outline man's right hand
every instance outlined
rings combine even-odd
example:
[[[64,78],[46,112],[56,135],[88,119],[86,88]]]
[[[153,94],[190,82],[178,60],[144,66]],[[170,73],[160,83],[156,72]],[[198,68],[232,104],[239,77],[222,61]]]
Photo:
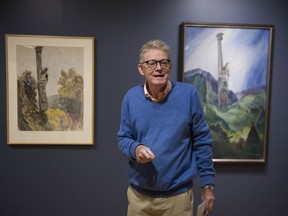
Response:
[[[152,151],[147,147],[141,144],[137,146],[135,150],[136,159],[138,163],[144,164],[149,162],[155,159],[156,157]]]

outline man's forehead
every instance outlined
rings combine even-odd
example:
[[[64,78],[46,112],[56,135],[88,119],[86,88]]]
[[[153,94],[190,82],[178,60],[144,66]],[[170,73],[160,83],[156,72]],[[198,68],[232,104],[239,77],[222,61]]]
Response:
[[[146,52],[142,55],[146,57],[147,56],[155,55],[156,57],[157,55],[166,56],[167,58],[168,54],[166,52],[160,49],[158,49],[152,48],[154,49],[150,49],[146,51]]]

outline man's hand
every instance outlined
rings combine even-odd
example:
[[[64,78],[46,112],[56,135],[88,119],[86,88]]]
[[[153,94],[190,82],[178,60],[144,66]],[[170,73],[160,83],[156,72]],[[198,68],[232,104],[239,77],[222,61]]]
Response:
[[[215,197],[212,189],[208,188],[203,188],[201,189],[202,201],[206,201],[205,207],[205,211],[208,212],[212,211],[215,200]]]
[[[143,145],[138,145],[135,150],[136,159],[138,163],[144,164],[149,162],[155,159],[156,158],[153,152],[147,147]]]

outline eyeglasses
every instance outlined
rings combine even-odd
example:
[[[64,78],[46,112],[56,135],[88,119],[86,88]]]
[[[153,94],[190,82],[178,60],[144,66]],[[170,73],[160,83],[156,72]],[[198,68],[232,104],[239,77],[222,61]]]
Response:
[[[171,60],[169,59],[163,59],[159,61],[153,60],[151,60],[145,61],[139,64],[145,64],[146,62],[147,68],[152,70],[156,68],[158,63],[159,63],[162,69],[168,69],[170,67],[171,63],[170,64]]]

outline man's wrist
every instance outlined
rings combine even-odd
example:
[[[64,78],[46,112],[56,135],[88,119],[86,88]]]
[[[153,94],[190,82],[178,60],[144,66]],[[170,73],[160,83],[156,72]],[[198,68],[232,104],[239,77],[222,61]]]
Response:
[[[205,189],[209,189],[214,190],[215,186],[216,185],[210,184],[206,184],[208,185],[205,185],[201,188]]]

